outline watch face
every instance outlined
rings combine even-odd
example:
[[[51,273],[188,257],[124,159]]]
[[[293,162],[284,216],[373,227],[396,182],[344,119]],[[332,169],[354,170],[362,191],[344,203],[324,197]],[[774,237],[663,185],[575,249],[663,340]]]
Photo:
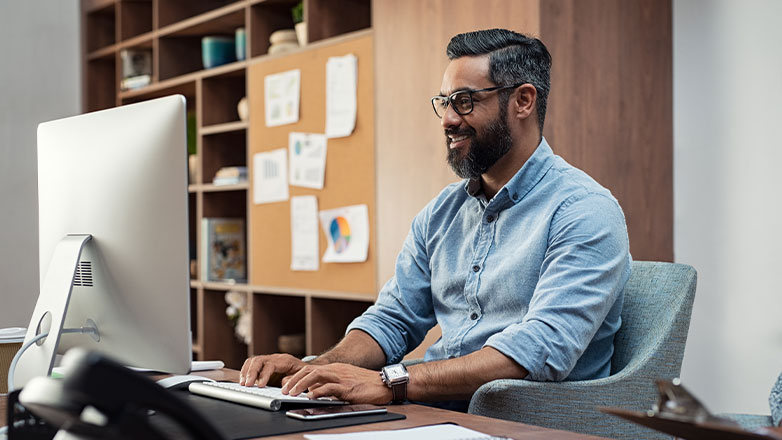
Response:
[[[393,381],[398,378],[405,377],[407,376],[407,371],[404,366],[400,364],[389,366],[384,369],[385,373],[389,380]]]

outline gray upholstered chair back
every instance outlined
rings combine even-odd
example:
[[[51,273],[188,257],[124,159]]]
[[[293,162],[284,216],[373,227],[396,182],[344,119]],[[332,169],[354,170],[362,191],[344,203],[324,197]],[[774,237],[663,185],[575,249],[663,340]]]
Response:
[[[636,410],[646,410],[656,401],[657,393],[654,381],[661,378],[671,378],[679,375],[687,337],[696,284],[696,271],[690,266],[680,264],[653,262],[633,262],[631,277],[625,287],[621,329],[615,337],[615,350],[612,360],[612,375],[606,378],[585,381],[545,382],[505,379],[496,380],[483,385],[472,397],[469,412],[478,414],[542,426],[621,439],[658,439],[670,437],[599,412],[595,406],[610,406]]]
[[[644,370],[643,374],[655,378],[671,378],[679,375],[687,336],[694,297],[696,280],[696,271],[691,267],[686,265],[656,262],[633,262],[632,274],[624,289],[624,302],[622,314],[622,325],[615,337],[611,371],[612,375],[626,368],[638,368]],[[652,354],[655,358],[654,362],[644,362]]]

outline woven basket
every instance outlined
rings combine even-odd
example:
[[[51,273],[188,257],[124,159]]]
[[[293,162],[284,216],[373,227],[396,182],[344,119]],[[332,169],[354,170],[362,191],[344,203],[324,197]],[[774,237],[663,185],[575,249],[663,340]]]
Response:
[[[7,393],[8,391],[7,383],[8,377],[8,371],[13,358],[17,351],[21,348],[22,344],[21,342],[17,343],[0,343],[0,393]]]

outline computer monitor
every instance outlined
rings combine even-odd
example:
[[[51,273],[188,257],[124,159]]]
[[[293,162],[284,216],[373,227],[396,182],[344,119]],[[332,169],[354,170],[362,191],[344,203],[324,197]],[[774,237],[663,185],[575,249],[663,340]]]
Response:
[[[50,374],[56,354],[77,346],[101,352],[127,365],[180,374],[189,372],[192,357],[190,332],[186,120],[186,104],[183,96],[176,95],[39,124],[38,134],[39,251],[41,291],[26,334],[26,343],[43,332],[50,334],[22,354],[14,374],[14,388],[21,387],[34,377]],[[62,329],[85,327],[97,327],[93,334],[62,334]]]

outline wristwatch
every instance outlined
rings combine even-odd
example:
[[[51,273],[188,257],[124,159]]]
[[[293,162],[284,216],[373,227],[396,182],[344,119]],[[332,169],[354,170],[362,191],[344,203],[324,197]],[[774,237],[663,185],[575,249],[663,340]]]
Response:
[[[406,368],[403,364],[394,364],[383,367],[380,372],[381,379],[392,391],[392,403],[397,404],[402,403],[406,400],[407,390],[407,386],[409,382],[409,374]]]

